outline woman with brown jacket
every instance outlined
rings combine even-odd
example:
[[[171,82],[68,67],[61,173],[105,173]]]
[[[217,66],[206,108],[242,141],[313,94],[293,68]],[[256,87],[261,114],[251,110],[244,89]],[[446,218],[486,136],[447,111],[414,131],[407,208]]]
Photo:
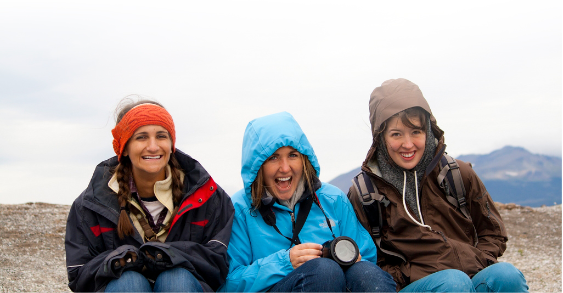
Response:
[[[466,194],[466,215],[445,197],[450,187],[447,182],[440,184],[437,180],[440,170],[438,162],[445,152],[444,133],[438,126],[428,104],[417,85],[405,79],[394,79],[385,82],[374,90],[370,98],[370,120],[373,137],[372,145],[362,166],[363,174],[368,177],[386,203],[381,205],[382,224],[381,238],[373,240],[379,242],[378,265],[393,276],[397,284],[397,290],[404,292],[475,292],[521,292],[529,290],[524,277],[520,271],[510,264],[496,261],[506,249],[507,234],[502,220],[482,182],[469,164],[457,160]],[[372,231],[356,187],[351,187],[348,195],[351,200],[360,221],[368,231]]]

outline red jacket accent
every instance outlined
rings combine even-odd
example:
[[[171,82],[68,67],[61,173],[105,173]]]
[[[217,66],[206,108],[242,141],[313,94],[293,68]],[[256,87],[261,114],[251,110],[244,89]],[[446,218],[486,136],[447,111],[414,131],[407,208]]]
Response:
[[[192,222],[190,223],[196,225],[203,227],[208,223],[208,220],[202,220],[204,221]]]
[[[204,185],[199,188],[183,202],[179,208],[177,213],[170,227],[170,231],[178,219],[184,214],[188,211],[193,209],[198,208],[204,204],[213,194],[217,190],[217,186],[213,179],[210,176],[209,179]],[[192,223],[200,226],[204,226],[207,224],[207,220],[199,222],[192,222]]]
[[[115,228],[101,227],[99,226],[101,225],[97,225],[89,228],[91,229],[91,230],[96,237],[97,237],[102,233],[103,233],[115,230],[113,229]]]

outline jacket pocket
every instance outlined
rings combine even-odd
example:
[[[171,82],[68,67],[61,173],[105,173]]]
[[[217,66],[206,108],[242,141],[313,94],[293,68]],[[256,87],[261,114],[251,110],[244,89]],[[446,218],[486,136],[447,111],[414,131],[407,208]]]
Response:
[[[450,244],[456,256],[458,264],[457,263],[457,268],[467,274],[471,277],[484,268],[488,266],[487,259],[483,257],[483,252],[473,246],[469,244],[454,240],[449,239]]]

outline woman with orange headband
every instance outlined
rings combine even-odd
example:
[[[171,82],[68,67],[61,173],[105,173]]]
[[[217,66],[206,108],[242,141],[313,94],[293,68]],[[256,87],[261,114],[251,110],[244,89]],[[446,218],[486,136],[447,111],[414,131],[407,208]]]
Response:
[[[112,130],[114,150],[117,156],[102,162],[97,166],[88,187],[75,201],[68,216],[65,243],[69,286],[72,291],[139,292],[170,292],[175,291],[190,292],[213,291],[223,284],[228,273],[227,248],[230,237],[234,210],[229,197],[213,180],[199,162],[175,148],[175,128],[171,115],[159,104],[152,101],[129,101],[118,106],[116,127]]]

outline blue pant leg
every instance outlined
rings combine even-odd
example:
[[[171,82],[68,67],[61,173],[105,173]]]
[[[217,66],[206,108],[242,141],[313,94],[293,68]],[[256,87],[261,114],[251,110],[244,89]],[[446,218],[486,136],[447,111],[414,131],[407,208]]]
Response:
[[[432,274],[413,282],[399,292],[475,292],[473,284],[468,275],[461,271],[452,269],[444,270]]]
[[[345,273],[347,289],[351,292],[396,292],[396,284],[390,274],[384,271],[379,267],[373,263],[368,261],[360,261],[351,266]]]
[[[141,274],[137,272],[133,271],[126,271],[122,273],[120,278],[110,281],[106,287],[105,292],[152,292],[152,289],[147,279]]]
[[[202,287],[198,280],[194,277],[192,273],[187,270],[183,268],[177,267],[160,273],[155,282],[154,288],[154,292],[204,292]]]
[[[523,275],[516,267],[509,263],[499,262],[484,269],[475,275],[472,279],[476,292],[528,292],[529,288]]]
[[[308,261],[293,271],[275,285],[268,291],[273,292],[345,292],[346,288],[346,283],[344,273],[338,264],[333,260],[325,258],[317,258]]]

